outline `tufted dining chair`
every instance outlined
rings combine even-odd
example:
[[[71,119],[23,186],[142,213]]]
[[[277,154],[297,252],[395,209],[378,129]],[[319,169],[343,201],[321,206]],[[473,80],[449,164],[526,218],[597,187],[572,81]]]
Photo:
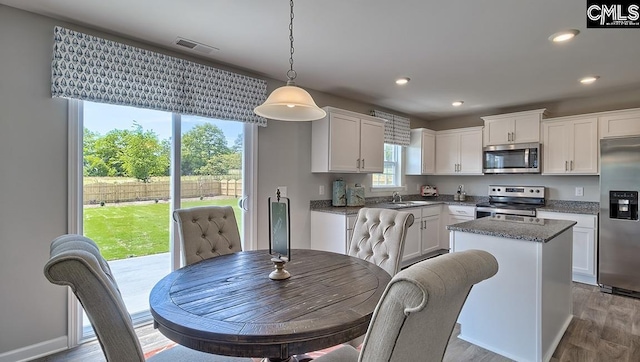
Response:
[[[50,258],[44,268],[44,274],[49,281],[54,284],[69,286],[83,307],[90,321],[107,361],[122,362],[138,362],[145,361],[144,353],[134,329],[131,318],[127,310],[114,277],[107,262],[102,256],[96,243],[83,235],[67,234],[54,239],[50,246]],[[216,362],[251,362],[251,358],[240,358],[215,355],[197,351],[178,345],[156,354],[150,358],[149,362],[203,361]]]
[[[376,362],[407,361],[438,362],[442,361],[451,335],[459,314],[473,285],[493,276],[498,272],[498,263],[490,253],[479,250],[467,250],[443,255],[417,263],[395,275],[387,286],[373,314],[360,352],[351,346],[345,345],[313,360],[317,362]]]
[[[414,221],[414,216],[410,213],[387,209],[375,208],[361,208],[358,213],[349,249],[348,255],[360,258],[366,260],[379,266],[393,276],[400,270],[400,265],[402,258],[407,231]]]
[[[176,210],[173,214],[173,219],[177,222],[180,238],[182,254],[185,265],[189,265],[202,260],[212,258],[218,256],[242,251],[241,240],[234,212],[232,206],[204,206]]]

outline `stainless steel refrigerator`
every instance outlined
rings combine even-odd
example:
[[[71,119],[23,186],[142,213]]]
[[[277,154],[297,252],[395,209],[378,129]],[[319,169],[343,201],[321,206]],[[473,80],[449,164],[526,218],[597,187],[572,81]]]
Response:
[[[600,185],[599,245],[598,250],[598,282],[602,291],[636,296],[640,296],[640,224],[638,220],[638,193],[640,189],[640,137],[630,137],[626,138],[604,139],[600,141],[601,166]]]

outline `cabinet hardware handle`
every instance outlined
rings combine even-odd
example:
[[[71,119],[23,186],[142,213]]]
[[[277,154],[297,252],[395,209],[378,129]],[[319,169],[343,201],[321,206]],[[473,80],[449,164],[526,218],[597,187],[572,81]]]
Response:
[[[357,159],[357,168],[360,169],[360,159]]]
[[[362,167],[364,170],[365,166],[365,159],[362,159]]]
[[[508,132],[508,141],[511,141],[511,132]]]
[[[424,226],[423,225],[423,229],[426,229],[426,220],[423,220],[422,222]]]
[[[573,170],[573,160],[571,160],[570,163],[570,170]]]
[[[569,170],[568,169],[568,161],[565,161],[565,171]]]

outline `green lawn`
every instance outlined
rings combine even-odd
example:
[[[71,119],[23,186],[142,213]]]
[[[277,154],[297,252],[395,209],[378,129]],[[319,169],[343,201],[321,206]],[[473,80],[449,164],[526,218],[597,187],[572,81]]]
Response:
[[[169,228],[171,217],[169,211],[169,203],[163,202],[159,203],[145,203],[120,205],[116,204],[107,204],[102,207],[84,207],[84,234],[95,241],[99,245],[102,255],[108,260],[113,260],[169,252]],[[182,208],[189,207],[211,205],[229,205],[233,207],[240,230],[242,229],[241,213],[237,205],[237,199],[216,199],[214,200],[201,200],[182,202]]]

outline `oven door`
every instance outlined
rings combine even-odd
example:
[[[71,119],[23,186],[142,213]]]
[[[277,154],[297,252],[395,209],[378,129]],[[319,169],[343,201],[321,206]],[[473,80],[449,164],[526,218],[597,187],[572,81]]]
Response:
[[[536,212],[535,209],[504,209],[493,207],[476,207],[476,219],[483,218],[481,217],[491,216],[499,214],[506,215],[529,216],[536,216]]]

